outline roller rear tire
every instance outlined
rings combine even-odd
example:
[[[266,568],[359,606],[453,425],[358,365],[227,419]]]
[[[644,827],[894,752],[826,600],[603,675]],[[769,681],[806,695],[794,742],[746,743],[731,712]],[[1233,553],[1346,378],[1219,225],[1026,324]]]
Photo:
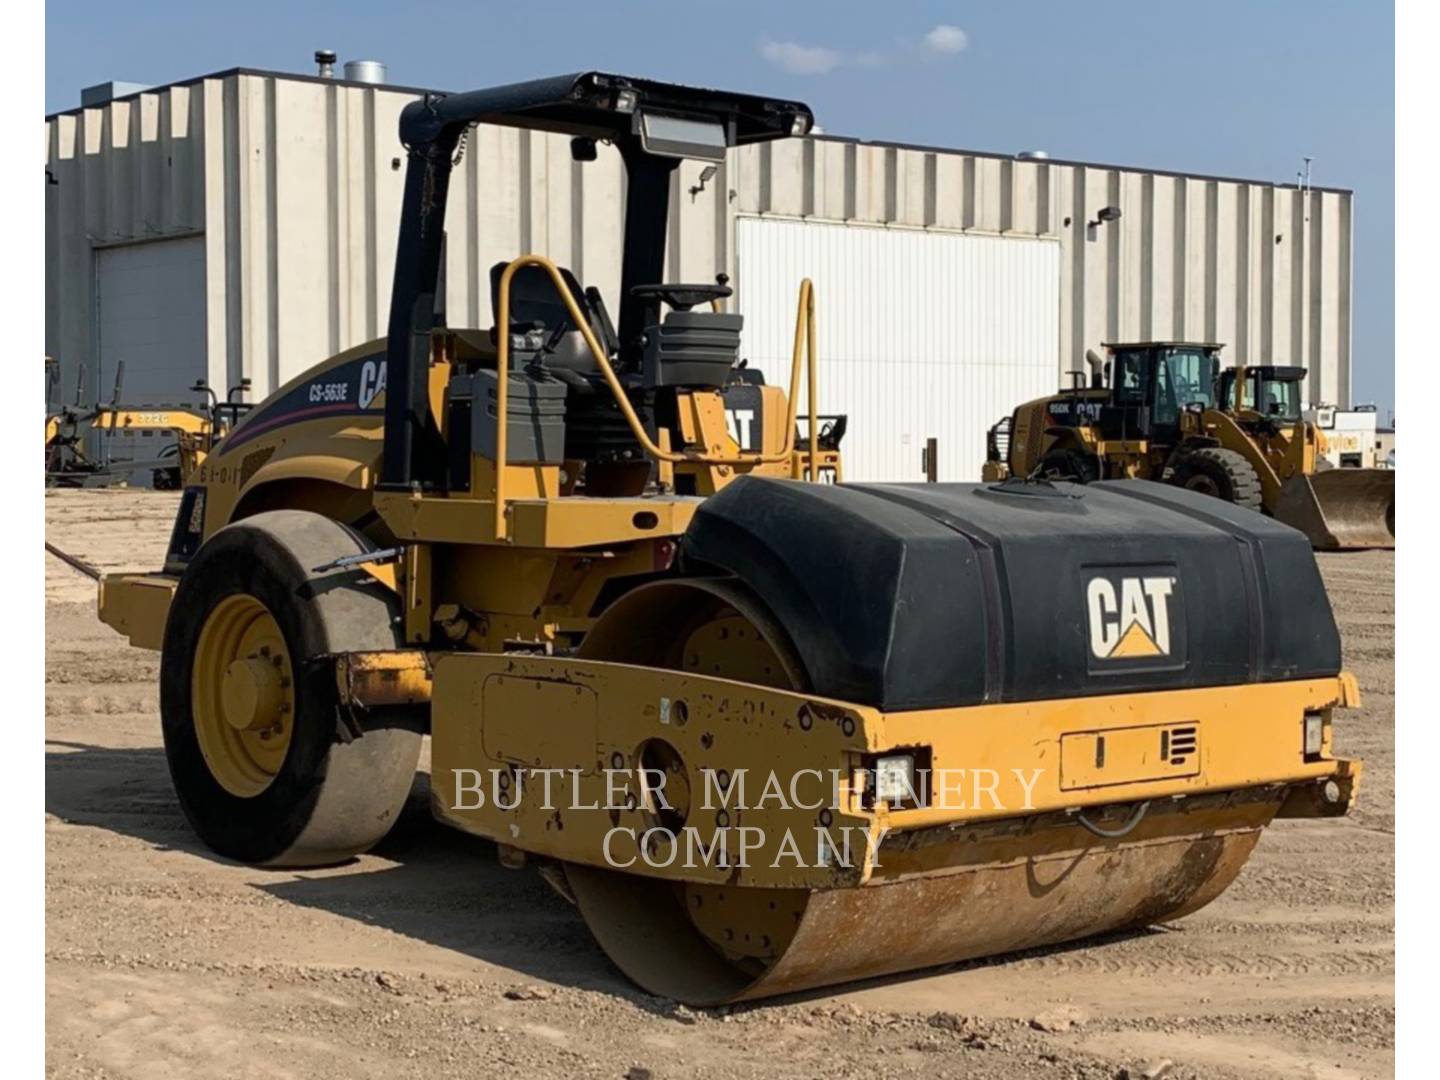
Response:
[[[358,734],[340,714],[331,666],[314,661],[328,653],[395,648],[401,643],[397,599],[361,570],[316,574],[312,568],[372,547],[364,537],[317,513],[283,510],[256,515],[220,530],[203,545],[185,571],[171,605],[161,662],[161,711],[167,761],[182,810],[201,839],[219,854],[248,863],[305,867],[341,862],[375,845],[392,827],[411,788],[421,747],[423,716],[402,713]]]

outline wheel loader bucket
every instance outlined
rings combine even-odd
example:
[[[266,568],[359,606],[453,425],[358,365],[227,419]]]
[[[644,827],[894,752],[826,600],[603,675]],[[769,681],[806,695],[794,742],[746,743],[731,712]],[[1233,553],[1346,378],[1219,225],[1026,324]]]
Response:
[[[1372,548],[1394,548],[1394,470],[1338,468],[1312,474],[1294,476],[1283,485],[1272,514],[1276,519],[1305,533],[1315,549],[1325,551]]]

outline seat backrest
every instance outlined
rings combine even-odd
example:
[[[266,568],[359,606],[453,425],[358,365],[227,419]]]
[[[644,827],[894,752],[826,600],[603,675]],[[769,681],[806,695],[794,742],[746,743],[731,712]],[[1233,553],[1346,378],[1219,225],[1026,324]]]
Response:
[[[541,324],[546,341],[554,341],[553,349],[545,356],[545,362],[552,367],[585,372],[597,371],[597,367],[589,348],[557,292],[548,273],[540,266],[528,265],[519,269],[512,278],[510,294],[510,317],[512,325]],[[616,343],[609,340],[609,325],[568,267],[558,267],[559,271],[573,299],[590,324],[590,328],[602,345],[613,352]],[[500,280],[508,263],[498,261],[490,271],[492,310],[498,314]]]

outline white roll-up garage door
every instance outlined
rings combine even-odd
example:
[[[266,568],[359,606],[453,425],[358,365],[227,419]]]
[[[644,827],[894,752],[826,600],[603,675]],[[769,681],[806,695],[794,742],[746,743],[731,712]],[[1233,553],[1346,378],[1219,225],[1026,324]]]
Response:
[[[745,317],[742,353],[774,384],[788,381],[798,285],[808,275],[817,287],[820,412],[848,414],[848,430],[842,445],[847,480],[923,480],[922,451],[928,438],[936,438],[940,481],[979,480],[988,428],[1021,402],[1054,392],[1059,383],[1059,246],[1055,241],[742,217],[737,220],[738,309]]]
[[[98,394],[108,400],[119,363],[125,363],[122,402],[131,405],[188,403],[196,396],[188,389],[207,374],[205,253],[203,236],[99,249],[96,254],[99,371],[91,378]]]

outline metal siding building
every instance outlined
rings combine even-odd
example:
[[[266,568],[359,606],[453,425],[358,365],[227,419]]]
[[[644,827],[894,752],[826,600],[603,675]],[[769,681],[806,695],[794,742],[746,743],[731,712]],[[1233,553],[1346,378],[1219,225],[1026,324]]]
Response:
[[[746,314],[745,352],[771,383],[785,384],[789,378],[796,302],[795,282],[808,275],[816,284],[822,411],[848,415],[849,431],[844,440],[846,475],[858,478],[910,478],[921,472],[921,450],[930,436],[937,440],[939,476],[977,479],[984,461],[986,431],[995,419],[1019,403],[1054,391],[1058,342],[1059,246],[1054,240],[744,216],[737,221],[737,260],[746,270],[739,278],[738,308]]]
[[[747,322],[746,351],[772,369],[777,342],[789,342],[797,280],[779,280],[777,264],[793,277],[814,257],[820,325],[822,411],[850,402],[868,402],[870,430],[853,424],[845,446],[864,476],[918,476],[920,439],[941,438],[941,479],[973,479],[984,448],[975,434],[1024,397],[1049,390],[1101,341],[1146,338],[1206,339],[1229,343],[1225,358],[1307,366],[1311,403],[1350,404],[1352,193],[1069,162],[868,143],[821,136],[737,149],[704,186],[699,163],[687,162],[674,174],[667,279],[703,281],[730,272]],[[250,376],[256,399],[321,358],[384,332],[404,163],[396,135],[399,111],[419,90],[237,69],[46,118],[46,348],[60,360],[67,395],[83,362],[92,394],[105,396],[117,361],[127,361],[127,399],[159,397],[157,366],[174,366],[173,401],[202,370],[217,388]],[[451,325],[490,326],[490,264],[527,250],[548,254],[617,304],[623,180],[617,154],[603,146],[598,162],[574,163],[562,137],[487,127],[473,131],[454,179],[447,226],[446,301]],[[858,276],[849,264],[868,244],[877,253]],[[1089,225],[1106,205],[1122,209],[1119,221]],[[153,325],[162,298],[179,328]],[[756,221],[807,223],[794,229],[756,229]],[[1037,369],[1037,349],[1050,352],[1049,372]],[[180,267],[190,267],[189,287],[175,287]],[[858,226],[855,238],[836,237],[836,226]]]

